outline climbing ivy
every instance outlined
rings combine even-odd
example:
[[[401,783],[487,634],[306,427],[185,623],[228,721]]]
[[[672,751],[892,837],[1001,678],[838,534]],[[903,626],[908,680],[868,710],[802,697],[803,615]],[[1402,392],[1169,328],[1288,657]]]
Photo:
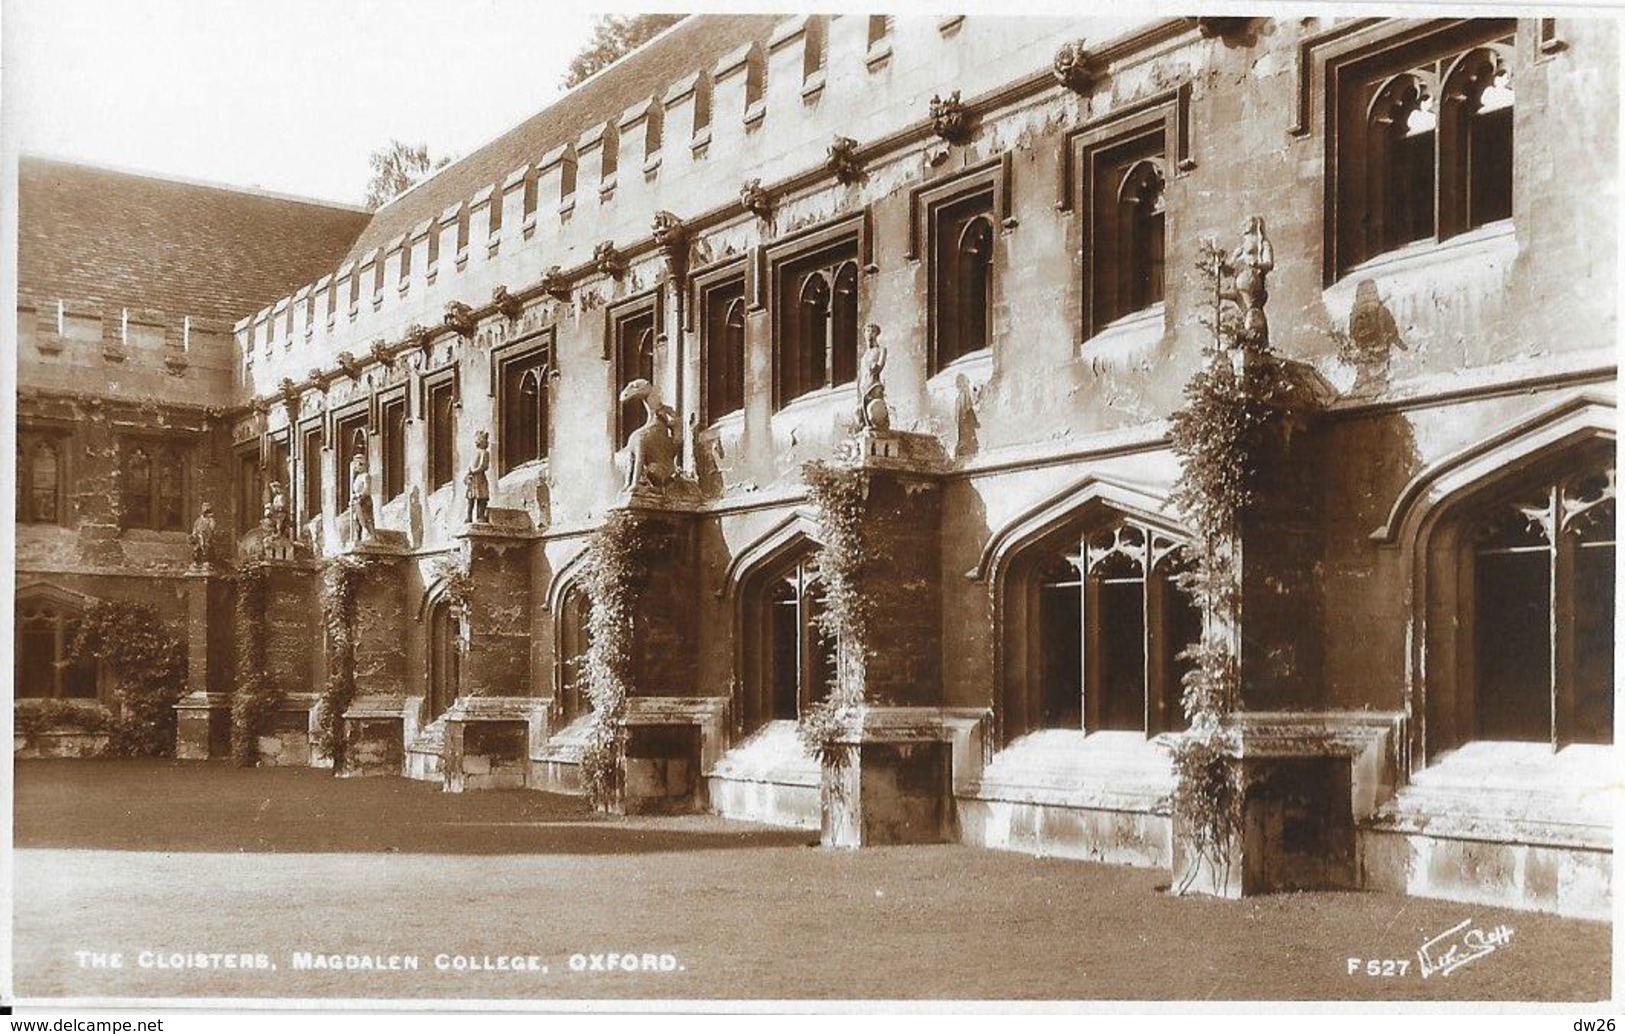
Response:
[[[167,756],[173,754],[176,726],[174,706],[186,689],[187,655],[185,640],[171,631],[148,605],[118,601],[96,601],[89,606],[69,649],[73,661],[98,661],[106,665],[116,679],[114,714],[110,720],[108,753],[121,756]]]
[[[249,563],[241,568],[237,577],[237,590],[234,613],[234,641],[236,645],[236,684],[231,703],[231,748],[233,760],[239,765],[250,766],[258,760],[258,740],[272,716],[283,702],[285,694],[269,671],[266,657],[268,570],[264,563]]]
[[[619,801],[627,696],[633,691],[636,675],[634,646],[635,602],[646,587],[661,550],[670,544],[670,530],[659,517],[616,510],[591,537],[583,563],[582,585],[589,602],[589,644],[583,662],[583,677],[593,709],[581,765],[583,789],[596,807],[608,810]]]
[[[1266,447],[1301,404],[1296,387],[1261,327],[1248,325],[1234,295],[1224,288],[1236,272],[1214,241],[1201,245],[1197,266],[1212,298],[1201,322],[1212,331],[1211,343],[1204,347],[1204,366],[1186,383],[1183,406],[1170,417],[1170,445],[1183,464],[1171,498],[1194,533],[1192,564],[1178,581],[1207,616],[1203,638],[1181,654],[1193,664],[1184,679],[1182,704],[1190,727],[1174,744],[1176,822],[1187,831],[1196,854],[1178,889],[1182,892],[1194,881],[1200,861],[1208,861],[1216,874],[1225,869],[1240,828],[1245,790],[1235,739],[1227,721],[1240,702],[1239,630],[1241,615],[1241,572],[1238,564],[1239,518],[1254,503]]]
[[[317,706],[315,745],[319,754],[332,758],[335,772],[341,770],[344,741],[343,717],[355,695],[356,588],[373,563],[368,558],[341,554],[328,559],[323,566],[321,604],[326,645],[327,675]]]
[[[855,467],[810,460],[802,469],[810,503],[817,515],[823,540],[815,555],[816,573],[823,591],[822,605],[815,617],[816,632],[827,642],[838,643],[836,673],[826,698],[804,709],[797,726],[798,736],[809,750],[827,760],[834,758],[833,744],[844,727],[843,715],[863,702],[873,602],[864,590],[864,579],[870,558],[866,537],[868,474]]]
[[[117,720],[100,707],[86,706],[67,700],[53,699],[18,700],[14,716],[14,731],[26,746],[32,746],[39,735],[49,731],[72,732],[93,735],[111,732],[117,725]]]

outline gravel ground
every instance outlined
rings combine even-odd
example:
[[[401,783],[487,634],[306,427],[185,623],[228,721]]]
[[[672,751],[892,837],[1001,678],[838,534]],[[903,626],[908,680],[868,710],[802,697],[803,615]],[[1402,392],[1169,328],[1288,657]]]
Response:
[[[446,796],[432,785],[391,778],[339,780],[315,770],[251,770],[184,762],[41,761],[16,764],[14,972],[20,998],[118,998],[857,999],[1382,1000],[1596,1001],[1609,995],[1611,926],[1498,909],[1372,893],[1288,894],[1229,901],[1168,896],[1166,873],[950,846],[831,851],[811,846],[811,835],[698,817],[618,819],[592,815],[577,800],[521,791]],[[1420,977],[1416,950],[1466,919],[1481,929],[1509,928],[1506,945],[1446,975]],[[299,969],[300,953],[405,960],[416,957],[416,971]],[[268,968],[169,968],[151,964],[175,954],[244,954]],[[1349,976],[1349,958],[1409,960],[1403,977]],[[519,957],[518,969],[438,969],[441,956],[486,962]],[[122,968],[97,968],[79,951],[121,955]],[[610,953],[636,955],[637,970],[607,969]]]

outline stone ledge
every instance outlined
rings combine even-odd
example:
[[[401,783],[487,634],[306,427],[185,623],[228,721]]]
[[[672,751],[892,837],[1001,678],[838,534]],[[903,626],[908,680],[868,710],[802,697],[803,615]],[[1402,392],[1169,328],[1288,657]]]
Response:
[[[592,718],[591,713],[579,716],[568,725],[551,736],[530,752],[531,761],[571,764],[579,764],[587,744]]]
[[[109,736],[104,732],[95,733],[66,729],[48,730],[39,731],[26,739],[19,735],[14,736],[14,758],[25,760],[52,758],[83,758],[100,756],[107,747]]]
[[[355,556],[396,557],[407,557],[413,552],[408,544],[405,533],[397,530],[377,528],[373,535],[358,543],[351,544],[340,552]]]
[[[487,510],[488,521],[478,523],[470,522],[463,523],[453,534],[453,538],[500,538],[530,540],[542,537],[543,532],[537,529],[528,512],[522,509],[492,507]]]
[[[1614,806],[1619,794],[1614,748],[1600,745],[1573,745],[1556,752],[1540,743],[1477,741],[1443,754],[1435,763],[1413,775],[1410,783],[1379,808],[1364,829],[1442,838],[1609,851],[1612,847]]]
[[[725,718],[730,703],[726,697],[648,697],[634,696],[626,698],[627,711],[625,725],[669,725],[702,724]]]
[[[1026,784],[981,782],[972,784],[954,796],[963,800],[989,803],[1027,804],[1081,810],[1168,816],[1172,814],[1172,783],[1163,791],[1159,792],[1148,788],[1141,793],[1131,789],[1118,790],[1102,787],[1064,788]]]
[[[348,720],[354,718],[400,718],[410,713],[415,715],[420,703],[419,698],[393,694],[365,696],[354,698],[342,717]]]
[[[953,742],[969,734],[970,729],[987,715],[986,709],[903,706],[860,705],[841,714],[843,728],[835,742],[845,744],[882,743]]]
[[[1231,726],[1239,735],[1239,756],[1245,760],[1266,762],[1281,759],[1329,757],[1347,758],[1350,764],[1351,804],[1356,821],[1367,819],[1404,784],[1409,766],[1408,720],[1404,712],[1324,711],[1320,712],[1242,712],[1233,716]]]
[[[1277,757],[1360,756],[1387,736],[1396,743],[1403,743],[1406,718],[1403,712],[1364,712],[1327,711],[1323,712],[1240,712],[1234,715],[1229,726],[1240,735],[1239,756],[1258,758]]]
[[[683,472],[678,475],[668,486],[660,487],[640,486],[633,488],[622,488],[616,495],[611,510],[647,511],[678,514],[694,513],[704,505],[704,498],[697,482]]]
[[[230,693],[208,692],[193,692],[183,696],[172,706],[177,710],[201,710],[215,708],[230,708],[232,698]]]
[[[1169,815],[1175,783],[1171,757],[1162,738],[1148,739],[1137,733],[1098,732],[1086,735],[1082,730],[1045,730],[1022,737],[994,754],[981,777],[956,790],[956,796],[968,801],[997,802],[1090,811]]]
[[[818,761],[805,750],[796,734],[795,721],[778,720],[769,722],[744,738],[723,754],[705,773],[707,779],[766,784],[803,786],[817,790],[822,778]]]
[[[857,465],[860,469],[918,476],[940,476],[948,472],[949,462],[942,443],[933,435],[917,432],[893,431],[878,431],[871,428],[863,428],[855,435],[854,440],[857,450]]]
[[[539,714],[545,714],[550,702],[549,698],[504,696],[478,696],[464,695],[455,699],[441,719],[446,722],[511,721],[530,721]]]
[[[1451,814],[1429,814],[1409,810],[1398,813],[1385,813],[1361,826],[1361,831],[1424,836],[1432,838],[1542,847],[1565,848],[1612,852],[1613,832],[1611,825],[1559,820],[1549,820],[1455,813]]]

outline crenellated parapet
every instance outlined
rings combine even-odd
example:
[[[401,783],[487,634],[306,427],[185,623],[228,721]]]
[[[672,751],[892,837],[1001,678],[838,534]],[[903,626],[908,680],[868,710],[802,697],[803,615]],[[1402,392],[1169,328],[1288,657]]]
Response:
[[[155,397],[187,401],[208,393],[219,397],[229,389],[234,358],[232,328],[188,314],[177,314],[149,308],[112,306],[71,298],[43,298],[19,294],[17,309],[19,376],[21,384],[43,388],[82,391],[103,380],[115,380],[128,390]]]
[[[1052,55],[1084,34],[1109,68],[1133,51],[1185,36],[1200,39],[1195,24],[1181,19],[894,19],[878,41],[867,18],[815,15],[789,18],[765,41],[744,45],[707,68],[693,69],[599,123],[584,126],[466,199],[237,324],[235,330],[243,396],[265,395],[285,377],[303,379],[311,368],[331,369],[338,351],[363,354],[375,339],[399,344],[413,325],[437,326],[451,304],[468,306],[477,321],[514,318],[514,305],[552,304],[569,286],[574,306],[656,280],[670,264],[670,247],[651,232],[652,217],[662,211],[681,221],[688,245],[700,254],[729,247],[708,238],[755,217],[764,236],[786,232],[773,224],[774,210],[846,183],[861,191],[871,169],[894,165],[873,187],[884,192],[921,173],[906,160],[911,152],[998,134],[983,122],[1044,93],[1063,92],[1050,68]],[[924,100],[941,91],[943,68],[959,69],[948,134],[942,101],[934,109]],[[608,239],[632,277],[623,283],[594,251]],[[489,302],[498,286],[507,292],[503,310]],[[1011,55],[1010,62],[979,59],[993,50]],[[1024,76],[1009,63],[1019,59],[1032,65]]]

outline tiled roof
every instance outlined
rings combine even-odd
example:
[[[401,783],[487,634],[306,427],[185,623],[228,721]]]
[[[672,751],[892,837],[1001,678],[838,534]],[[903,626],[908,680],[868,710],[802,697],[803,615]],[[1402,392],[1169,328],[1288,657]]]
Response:
[[[60,298],[100,305],[108,314],[120,308],[157,310],[176,323],[184,316],[226,326],[334,270],[370,217],[365,211],[323,203],[25,156],[19,162],[18,285],[20,295],[46,305]]]
[[[622,59],[606,71],[568,93],[509,132],[449,166],[377,212],[347,256],[351,260],[401,237],[417,224],[440,215],[448,206],[468,200],[488,186],[498,186],[512,171],[537,160],[554,147],[575,141],[588,127],[618,116],[633,104],[664,93],[669,85],[701,69],[708,71],[722,56],[747,43],[767,40],[784,15],[693,15],[648,45]],[[539,75],[556,74],[551,70],[538,70]]]

